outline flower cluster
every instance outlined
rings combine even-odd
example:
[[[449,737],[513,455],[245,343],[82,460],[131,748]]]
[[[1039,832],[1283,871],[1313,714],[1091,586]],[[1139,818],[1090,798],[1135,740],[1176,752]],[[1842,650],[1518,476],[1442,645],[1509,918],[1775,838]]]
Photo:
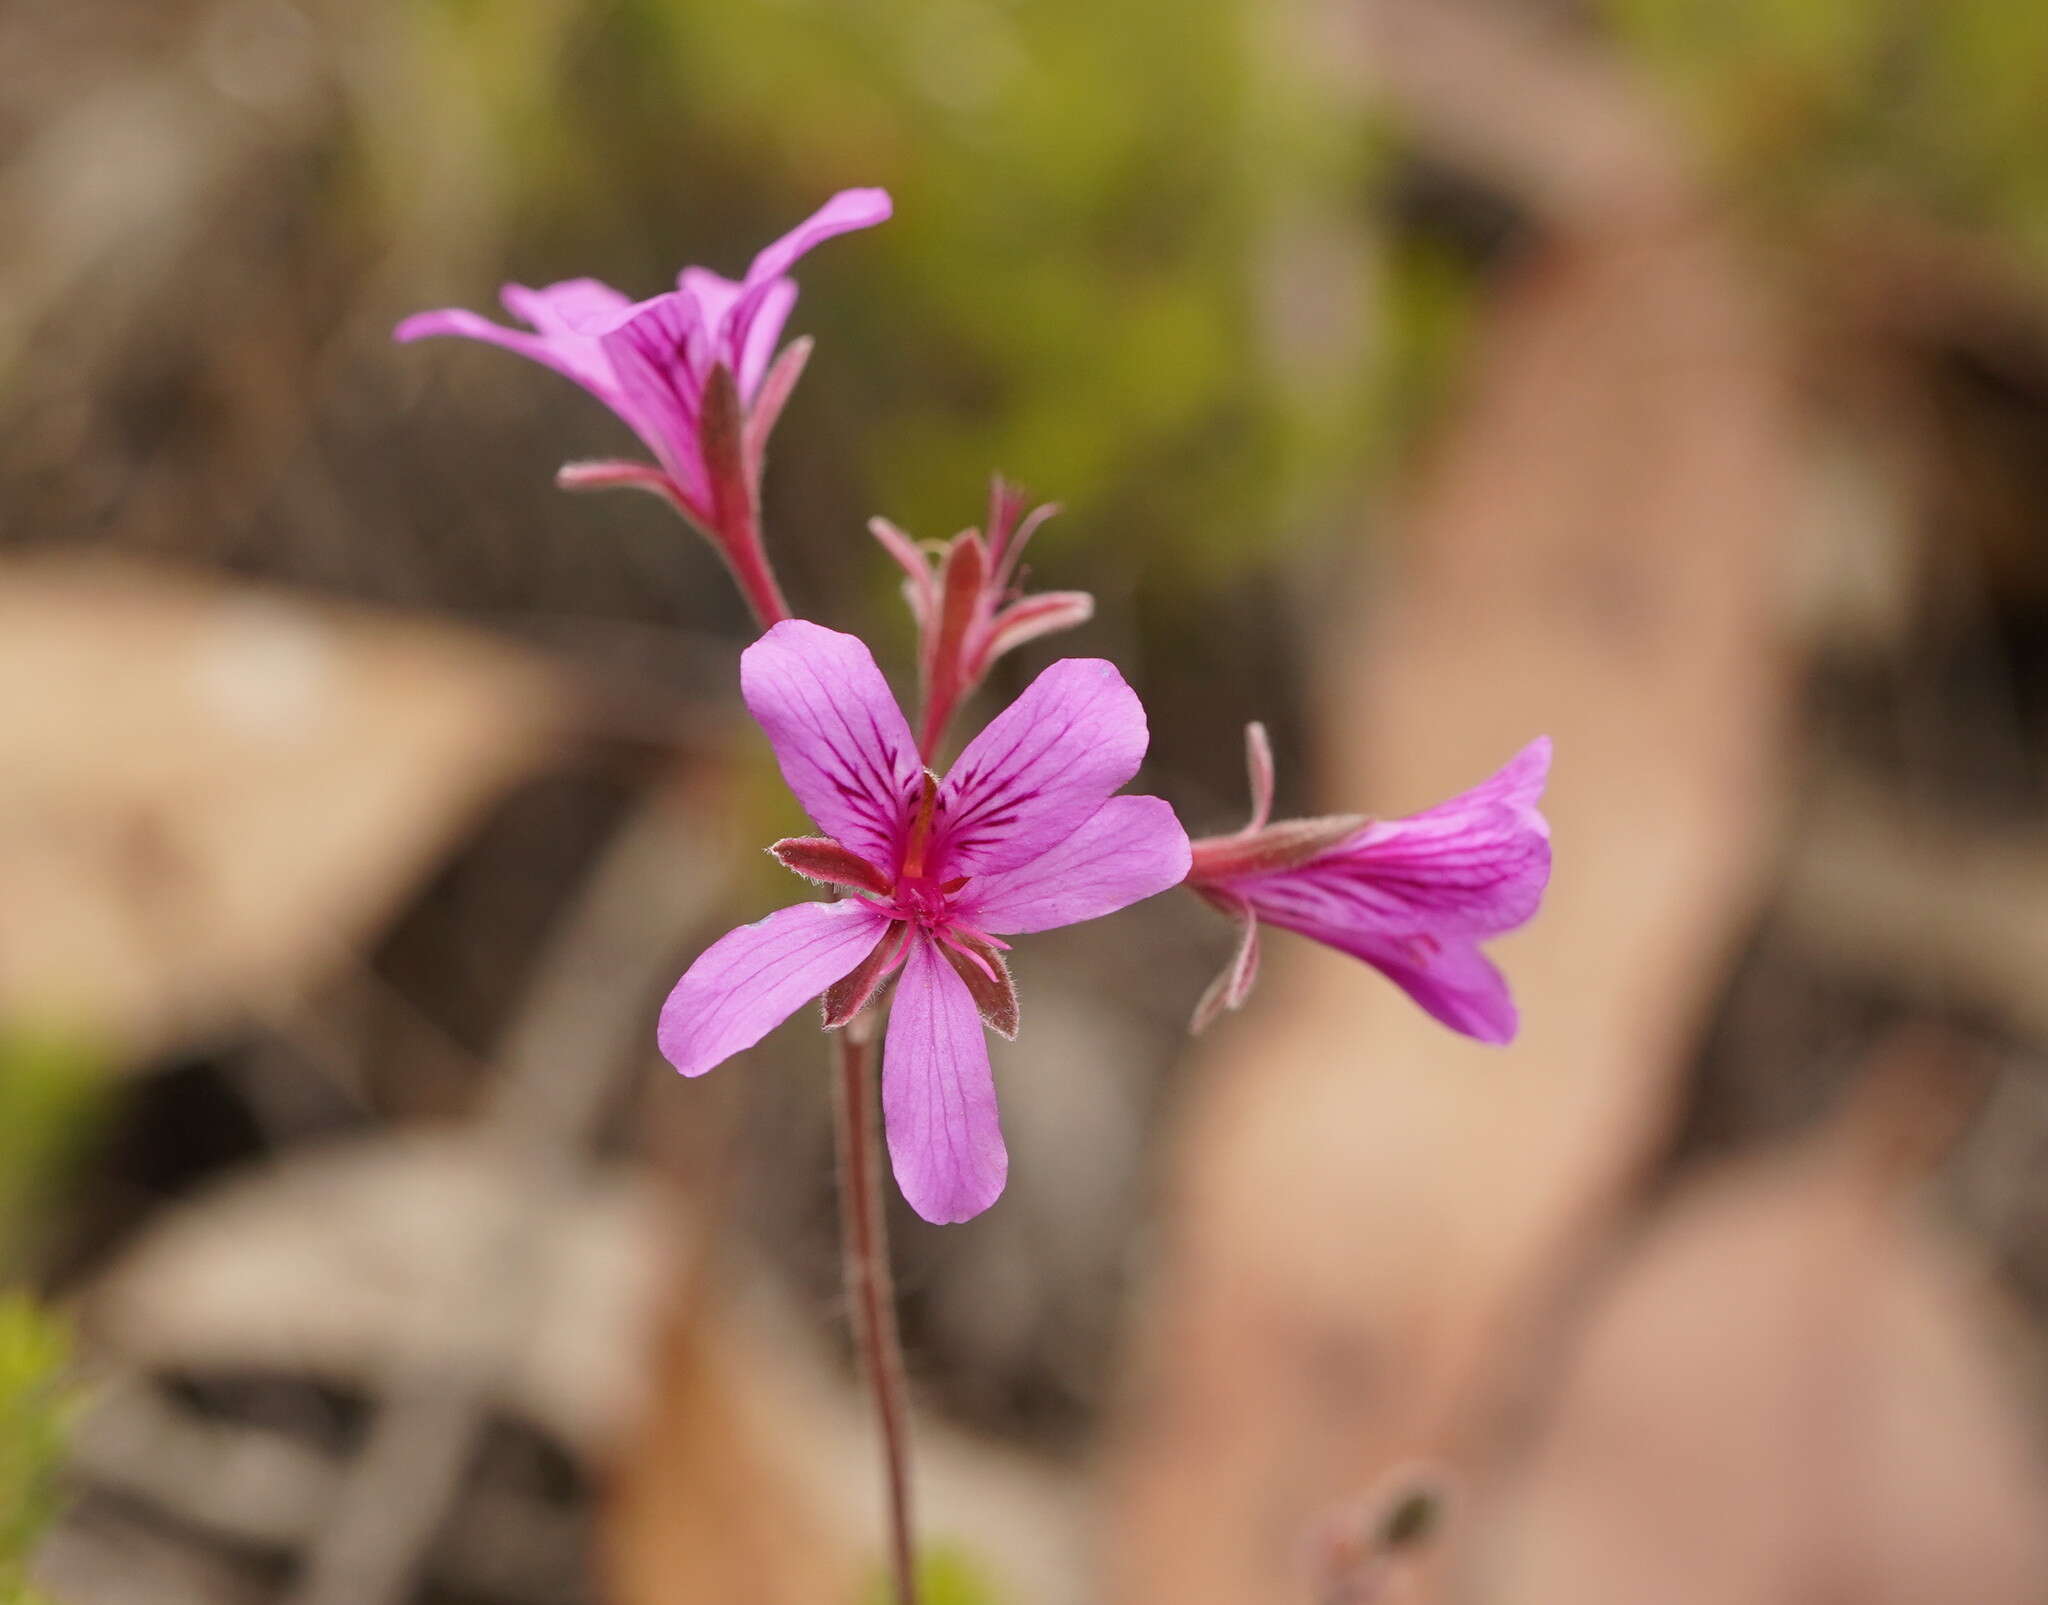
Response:
[[[627,486],[660,493],[721,550],[766,631],[741,655],[741,694],[820,836],[780,840],[770,850],[787,868],[834,891],[830,900],[800,902],[727,934],[690,964],[660,1013],[659,1046],[679,1071],[694,1077],[752,1046],[807,1001],[819,997],[828,1030],[853,1025],[892,982],[881,1100],[892,1166],[908,1202],[929,1221],[961,1222],[991,1206],[1008,1174],[984,1029],[1013,1037],[1020,1014],[1004,938],[1102,917],[1182,883],[1238,923],[1236,954],[1196,1008],[1195,1029],[1246,1000],[1257,974],[1261,925],[1287,928],[1366,961],[1448,1027],[1487,1043],[1511,1040],[1518,1018],[1505,982],[1479,944],[1532,918],[1549,879],[1549,832],[1537,805],[1551,761],[1548,740],[1535,740],[1491,779],[1440,806],[1391,822],[1351,815],[1272,822],[1273,763],[1262,727],[1247,732],[1254,812],[1243,830],[1191,843],[1165,800],[1120,793],[1144,760],[1149,734],[1139,698],[1107,661],[1059,659],[969,741],[943,780],[929,767],[954,716],[1005,651],[1089,619],[1093,600],[1083,592],[1023,593],[1020,554],[1049,514],[997,479],[985,527],[921,545],[881,518],[870,529],[905,572],[905,595],[918,630],[921,701],[916,733],[860,640],[789,616],[760,536],[759,483],[767,439],[809,353],[807,340],[776,350],[797,292],[787,270],[822,239],[886,220],[891,202],[881,190],[847,190],[757,256],[741,281],[686,267],[675,290],[638,303],[589,278],[503,292],[504,305],[531,330],[508,329],[460,309],[423,313],[398,326],[400,340],[447,333],[492,342],[537,360],[585,386],[636,431],[656,461],[568,464],[558,478],[568,488]]]

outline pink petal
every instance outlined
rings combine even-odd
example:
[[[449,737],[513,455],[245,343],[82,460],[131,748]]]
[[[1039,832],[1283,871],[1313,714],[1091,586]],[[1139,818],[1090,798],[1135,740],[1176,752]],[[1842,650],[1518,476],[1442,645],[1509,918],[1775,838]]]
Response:
[[[778,278],[758,286],[732,281],[700,267],[686,267],[678,277],[679,288],[694,298],[707,329],[712,332],[712,355],[732,368],[743,398],[751,402],[757,393],[798,293],[794,280]]]
[[[1524,814],[1526,823],[1546,836],[1549,827],[1536,810],[1551,766],[1554,745],[1545,735],[1528,743],[1498,773],[1471,789],[1410,818],[1418,821],[1446,815],[1457,816],[1491,803]]]
[[[742,308],[721,332],[721,348],[739,381],[742,395],[751,402],[760,388],[798,294],[796,281],[786,278],[773,281],[763,290],[750,293]]]
[[[843,190],[800,225],[755,255],[736,298],[721,317],[709,320],[718,332],[720,353],[741,381],[742,394],[750,398],[764,373],[797,296],[796,284],[785,276],[797,260],[831,236],[884,222],[891,214],[891,201],[884,190]]]
[[[745,285],[702,267],[686,266],[678,275],[678,289],[693,298],[707,327],[713,330],[722,327],[745,289]]]
[[[747,287],[755,288],[784,275],[795,262],[825,240],[839,234],[880,224],[892,215],[892,203],[886,191],[877,188],[841,190],[802,223],[755,255],[744,280]]]
[[[974,879],[959,895],[955,905],[961,919],[970,926],[998,934],[1034,932],[1101,917],[1181,883],[1191,862],[1188,839],[1167,802],[1150,796],[1118,796],[1104,802],[1090,819],[1049,850],[1022,866]]]
[[[798,619],[778,622],[742,654],[741,681],[745,703],[770,740],[787,784],[822,832],[891,874],[900,864],[909,809],[923,771],[907,723],[867,647],[857,638]]]
[[[1503,1045],[1512,1041],[1518,1030],[1519,1016],[1507,983],[1495,965],[1471,942],[1450,941],[1437,944],[1425,940],[1407,944],[1359,938],[1352,932],[1295,927],[1303,933],[1370,963],[1403,989],[1415,1003],[1445,1026],[1487,1044]]]
[[[596,342],[577,336],[539,334],[508,328],[466,309],[447,309],[416,314],[397,324],[393,338],[402,344],[439,335],[472,339],[506,349],[550,368],[580,384],[614,408],[620,404],[616,381]]]
[[[888,1145],[896,1178],[906,1199],[922,1218],[940,1224],[963,1221],[986,1210],[1003,1191],[1008,1165],[982,1023],[970,990],[926,938],[913,941],[895,996],[887,1033],[882,1096]]]
[[[708,481],[698,437],[705,375],[708,371],[710,337],[693,298],[679,291],[642,303],[599,340],[617,380],[620,409],[689,499],[701,503],[708,497]]]
[[[1148,743],[1145,715],[1137,697],[1111,663],[1095,659],[1064,659],[1048,668],[968,745],[943,785],[937,859],[946,876],[987,874],[1020,866],[1052,849],[1089,820],[1108,797],[1136,773]]]
[[[567,335],[594,338],[612,327],[633,303],[623,292],[592,278],[579,278],[553,283],[537,290],[517,284],[504,285],[499,298],[509,312],[525,321],[545,336]]]
[[[664,1056],[684,1075],[698,1075],[753,1045],[800,1006],[846,975],[874,948],[890,921],[866,902],[850,900],[800,903],[728,933],[698,957],[673,989],[661,1012],[657,1041]]]
[[[1552,868],[1549,829],[1535,805],[1548,765],[1548,742],[1537,741],[1489,781],[1436,807],[1404,819],[1370,823],[1325,854],[1295,867],[1216,882],[1252,903],[1264,919],[1299,929],[1308,923],[1348,930],[1359,935],[1427,933],[1442,937],[1468,938],[1501,933],[1525,923],[1538,909]]]

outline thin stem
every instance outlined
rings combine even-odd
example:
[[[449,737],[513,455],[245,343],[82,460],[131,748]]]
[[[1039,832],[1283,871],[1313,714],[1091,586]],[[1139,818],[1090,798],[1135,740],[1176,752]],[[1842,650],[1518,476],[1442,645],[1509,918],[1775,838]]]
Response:
[[[843,1273],[863,1369],[874,1400],[884,1453],[890,1532],[890,1560],[896,1605],[916,1605],[917,1591],[909,1470],[909,1439],[900,1338],[896,1323],[877,1135],[873,1013],[863,1013],[834,1035],[837,1095],[835,1105],[839,1153],[839,1195],[843,1248]]]
[[[755,497],[749,493],[735,506],[722,510],[725,525],[714,541],[763,631],[793,616],[765,553]]]

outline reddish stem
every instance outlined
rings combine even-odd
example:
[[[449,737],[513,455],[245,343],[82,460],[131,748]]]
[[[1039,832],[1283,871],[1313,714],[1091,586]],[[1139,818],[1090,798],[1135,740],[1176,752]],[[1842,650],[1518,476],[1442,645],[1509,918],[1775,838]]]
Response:
[[[896,1323],[881,1179],[872,1013],[862,1013],[835,1035],[840,1210],[843,1239],[843,1273],[862,1365],[874,1400],[884,1453],[890,1533],[890,1561],[896,1605],[916,1605],[917,1593],[909,1468],[909,1439],[900,1338]]]
[[[767,558],[761,534],[756,497],[749,493],[718,509],[719,527],[713,541],[763,630],[793,616]]]

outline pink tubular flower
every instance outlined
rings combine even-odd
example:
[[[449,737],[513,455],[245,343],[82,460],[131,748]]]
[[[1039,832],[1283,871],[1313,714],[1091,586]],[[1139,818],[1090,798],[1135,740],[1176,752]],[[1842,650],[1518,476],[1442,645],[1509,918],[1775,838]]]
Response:
[[[757,254],[743,279],[733,282],[700,267],[683,268],[676,289],[638,303],[593,278],[573,279],[536,289],[508,284],[500,296],[508,312],[530,325],[530,331],[506,327],[465,309],[445,309],[407,317],[394,332],[400,342],[443,334],[495,343],[547,366],[585,387],[633,429],[654,455],[656,464],[621,461],[568,464],[557,478],[566,489],[637,488],[660,494],[714,540],[767,620],[788,616],[772,583],[759,559],[756,503],[767,438],[809,355],[808,339],[775,352],[798,291],[787,271],[814,246],[837,234],[872,226],[891,216],[891,199],[879,188],[840,191],[802,224]]]
[[[1060,510],[1050,503],[1028,511],[1023,493],[998,477],[992,481],[986,532],[970,528],[947,542],[917,543],[887,519],[870,519],[870,531],[906,572],[904,591],[921,638],[920,676],[926,694],[919,750],[934,753],[957,706],[980,684],[997,658],[1023,643],[1085,623],[1094,613],[1093,597],[1083,592],[1052,592],[1022,595],[1018,561],[1035,530]]]
[[[1252,820],[1240,833],[1194,842],[1189,886],[1240,924],[1240,944],[1230,965],[1204,995],[1192,1025],[1199,1032],[1223,1009],[1240,1007],[1256,979],[1260,923],[1296,931],[1372,964],[1443,1025],[1487,1043],[1504,1044],[1515,1036],[1519,1019],[1505,979],[1480,950],[1481,939],[1509,932],[1534,917],[1548,882],[1551,860],[1548,826],[1537,806],[1551,763],[1549,738],[1535,739],[1489,780],[1427,811],[1389,822],[1352,815],[1268,823],[1273,785],[1271,753],[1261,725],[1246,730],[1254,803]]]
[[[825,836],[784,840],[769,850],[789,869],[852,893],[838,901],[799,903],[727,934],[692,963],[662,1008],[660,1049],[684,1075],[699,1075],[755,1043],[809,998],[823,994],[826,1027],[843,1026],[874,998],[886,977],[902,970],[886,1035],[882,1101],[892,1166],[907,1200],[927,1221],[959,1222],[986,1210],[1004,1188],[1007,1166],[983,1024],[1014,1037],[1019,1015],[999,936],[1044,930],[1105,915],[1178,884],[1189,870],[1189,844],[1168,803],[1150,796],[1111,796],[1136,773],[1149,740],[1142,705],[1110,663],[1073,658],[1056,662],[968,745],[943,783],[922,767],[909,727],[867,648],[857,638],[794,619],[777,624],[742,654],[742,695],[773,746],[785,780]]]

